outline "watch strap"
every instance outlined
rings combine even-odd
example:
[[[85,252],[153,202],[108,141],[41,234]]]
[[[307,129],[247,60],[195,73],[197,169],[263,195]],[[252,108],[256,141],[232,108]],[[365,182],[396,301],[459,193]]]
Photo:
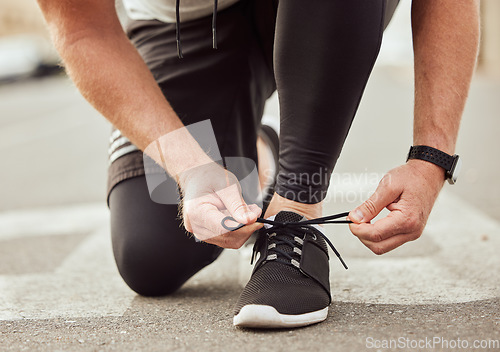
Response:
[[[439,166],[443,168],[446,172],[450,172],[452,168],[454,161],[454,157],[437,149],[427,146],[420,145],[416,146],[411,146],[408,156],[407,161],[411,159],[418,159],[427,161]]]

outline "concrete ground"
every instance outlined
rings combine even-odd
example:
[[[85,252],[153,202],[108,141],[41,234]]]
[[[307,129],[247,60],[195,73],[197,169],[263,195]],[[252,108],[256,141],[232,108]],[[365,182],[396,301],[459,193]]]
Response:
[[[474,81],[462,126],[457,151],[462,155],[465,165],[459,184],[444,187],[422,238],[380,258],[373,255],[350,234],[344,225],[327,225],[326,231],[350,267],[346,272],[337,260],[331,259],[332,302],[328,320],[324,323],[296,330],[258,331],[237,329],[232,326],[232,309],[250,270],[247,253],[243,251],[226,251],[218,261],[195,276],[177,293],[169,297],[152,299],[137,296],[122,281],[113,262],[108,227],[109,216],[105,203],[106,154],[109,125],[79,95],[65,76],[0,86],[0,351],[23,351],[196,350],[207,351],[336,350],[340,351],[385,350],[385,342],[398,350],[500,350],[500,255],[500,185],[497,180],[500,167],[496,153],[500,148],[500,118],[500,82],[478,73]],[[412,101],[411,70],[379,67],[374,72],[340,160],[324,214],[349,210],[366,198],[386,171],[404,161],[411,141]],[[273,99],[266,112],[276,116],[278,107]],[[484,345],[472,348],[475,340]]]

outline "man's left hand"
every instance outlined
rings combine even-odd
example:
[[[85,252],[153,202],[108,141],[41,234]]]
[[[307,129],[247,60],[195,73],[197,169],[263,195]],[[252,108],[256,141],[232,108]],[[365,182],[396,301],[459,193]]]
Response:
[[[417,240],[422,233],[435,201],[444,183],[444,170],[436,165],[420,160],[410,160],[406,164],[389,171],[380,182],[374,194],[361,205],[349,213],[349,219],[354,222],[349,225],[351,232],[356,236],[371,250],[376,254],[380,255],[390,251],[409,241]],[[373,223],[369,223],[386,207],[390,212],[387,216]]]

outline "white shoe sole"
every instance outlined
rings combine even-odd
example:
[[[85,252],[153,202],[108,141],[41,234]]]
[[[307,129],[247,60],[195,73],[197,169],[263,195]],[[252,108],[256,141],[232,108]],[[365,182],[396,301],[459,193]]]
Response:
[[[245,305],[234,318],[233,321],[234,326],[250,328],[289,328],[305,326],[323,321],[326,319],[328,312],[328,307],[325,308],[318,311],[296,315],[281,314],[273,307],[265,305]]]

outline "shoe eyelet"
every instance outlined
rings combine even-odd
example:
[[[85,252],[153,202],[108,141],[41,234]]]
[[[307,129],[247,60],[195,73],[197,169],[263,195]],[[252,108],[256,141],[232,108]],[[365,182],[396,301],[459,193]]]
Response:
[[[313,235],[313,239],[312,237],[313,240],[317,240],[317,236],[316,233],[311,234]],[[307,233],[305,233],[304,236],[304,241],[307,236]]]

